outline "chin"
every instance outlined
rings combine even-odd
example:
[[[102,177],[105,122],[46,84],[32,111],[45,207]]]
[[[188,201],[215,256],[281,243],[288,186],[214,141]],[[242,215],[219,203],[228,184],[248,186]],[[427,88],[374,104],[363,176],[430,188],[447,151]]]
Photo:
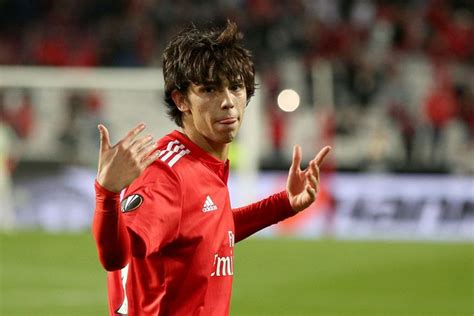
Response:
[[[234,128],[228,128],[224,129],[221,129],[217,131],[216,132],[217,137],[222,140],[222,142],[226,143],[230,143],[231,142],[235,139],[238,132],[238,129]]]
[[[228,133],[226,134],[222,133],[220,139],[221,137],[221,142],[224,143],[230,143],[235,139],[236,133]]]

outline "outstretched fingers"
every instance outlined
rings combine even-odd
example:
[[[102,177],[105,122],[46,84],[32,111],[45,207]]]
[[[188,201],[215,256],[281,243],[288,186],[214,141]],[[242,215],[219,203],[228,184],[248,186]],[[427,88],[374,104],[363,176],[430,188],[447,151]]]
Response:
[[[293,157],[288,179],[287,184],[287,190],[291,205],[293,209],[298,212],[305,209],[311,205],[316,199],[317,194],[319,190],[320,178],[320,166],[331,149],[329,146],[324,147],[316,156],[313,160],[310,161],[308,166],[303,172],[300,167],[302,158],[301,146],[295,145],[293,152]]]
[[[317,190],[312,187],[308,184],[306,187],[306,191],[308,194],[310,198],[310,201],[311,203],[315,201],[316,200]]]
[[[151,155],[153,154],[157,147],[156,143],[150,141],[145,145],[142,147],[141,148],[137,154],[137,160],[140,162],[142,162]]]
[[[325,146],[316,156],[313,160],[311,160],[309,164],[308,171],[307,171],[310,176],[312,181],[310,181],[311,184],[314,189],[318,192],[318,188],[320,180],[320,167],[325,159],[325,158],[329,153],[331,151],[331,147],[327,146]],[[314,182],[313,180],[314,177]]]
[[[145,129],[145,124],[141,123],[139,124],[127,133],[127,135],[119,142],[122,143],[127,147],[131,145],[134,141],[137,135]]]
[[[302,158],[302,155],[301,148],[299,145],[295,145],[293,149],[293,154],[292,163],[290,169],[290,173],[295,173],[298,171],[300,171],[300,166]]]
[[[153,150],[152,149],[149,153],[148,150],[145,155],[143,157],[141,161],[141,166],[143,170],[151,164],[156,160],[157,160],[160,154],[160,150],[157,150],[153,152]]]
[[[319,184],[319,170],[316,165],[314,161],[311,161],[310,164],[308,171],[306,173],[306,182],[315,192],[316,193],[318,192]]]
[[[108,150],[111,146],[110,142],[110,138],[108,130],[103,124],[99,124],[98,126],[100,141],[100,152],[105,151],[103,150]]]
[[[153,141],[153,137],[150,135],[148,135],[135,141],[130,145],[130,150],[139,153],[153,145],[154,145]]]
[[[308,168],[311,172],[311,173],[315,178],[318,184],[320,180],[320,169],[318,165],[315,160],[311,160],[309,164],[309,168]]]
[[[313,197],[314,192],[314,197],[319,190],[320,176],[320,168],[319,168],[330,151],[332,147],[326,146],[318,153],[314,159],[309,162],[309,165],[305,172],[306,176],[307,188],[308,194]],[[313,190],[309,190],[310,187]]]
[[[158,158],[159,153],[156,149],[156,145],[150,135],[136,139],[138,134],[145,128],[145,124],[140,124],[128,132],[126,136],[119,141],[116,145],[112,146],[110,144],[109,132],[101,123],[98,127],[100,132],[101,150],[99,157],[97,181],[105,188],[113,192],[118,192],[131,183],[151,164]]]
[[[317,155],[314,160],[318,167],[321,166],[325,158],[331,150],[331,147],[329,146],[325,146]]]

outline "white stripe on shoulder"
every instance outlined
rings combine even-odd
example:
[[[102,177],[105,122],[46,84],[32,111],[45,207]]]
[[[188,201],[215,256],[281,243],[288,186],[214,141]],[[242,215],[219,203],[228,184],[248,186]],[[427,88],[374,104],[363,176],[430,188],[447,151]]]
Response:
[[[190,150],[186,149],[185,150],[181,150],[178,154],[171,159],[168,164],[169,164],[170,168],[171,167],[180,159],[185,155],[190,153]]]
[[[174,140],[169,142],[165,150],[162,151],[159,156],[160,158],[163,162],[167,162],[170,167],[174,166],[183,156],[190,153],[190,152],[184,145],[180,144],[180,142],[176,140]]]

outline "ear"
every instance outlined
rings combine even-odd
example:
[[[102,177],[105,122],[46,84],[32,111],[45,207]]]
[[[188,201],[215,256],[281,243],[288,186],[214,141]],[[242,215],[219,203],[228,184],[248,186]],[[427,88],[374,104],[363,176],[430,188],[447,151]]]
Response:
[[[186,112],[190,110],[186,96],[184,94],[177,90],[173,90],[171,94],[172,99],[177,107],[181,112]]]

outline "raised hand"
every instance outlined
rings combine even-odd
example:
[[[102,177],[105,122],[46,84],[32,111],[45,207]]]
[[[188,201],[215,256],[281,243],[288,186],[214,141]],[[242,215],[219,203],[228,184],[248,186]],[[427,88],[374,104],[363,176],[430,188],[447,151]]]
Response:
[[[110,139],[108,130],[102,123],[98,127],[100,134],[100,147],[98,168],[97,181],[101,186],[110,191],[118,193],[133,182],[143,171],[149,165],[158,158],[159,151],[153,153],[157,145],[153,142],[153,138],[149,135],[136,140],[137,135],[144,130],[145,124],[140,124],[128,132],[129,133],[114,146],[110,145]]]
[[[319,168],[323,162],[326,156],[330,151],[332,147],[326,146],[320,151],[313,160],[310,161],[308,166],[305,170],[301,170],[300,166],[302,157],[301,148],[299,145],[295,145],[293,152],[292,164],[290,168],[287,183],[287,190],[290,204],[295,211],[299,212],[310,206],[315,201],[318,190],[319,192],[320,173]]]

